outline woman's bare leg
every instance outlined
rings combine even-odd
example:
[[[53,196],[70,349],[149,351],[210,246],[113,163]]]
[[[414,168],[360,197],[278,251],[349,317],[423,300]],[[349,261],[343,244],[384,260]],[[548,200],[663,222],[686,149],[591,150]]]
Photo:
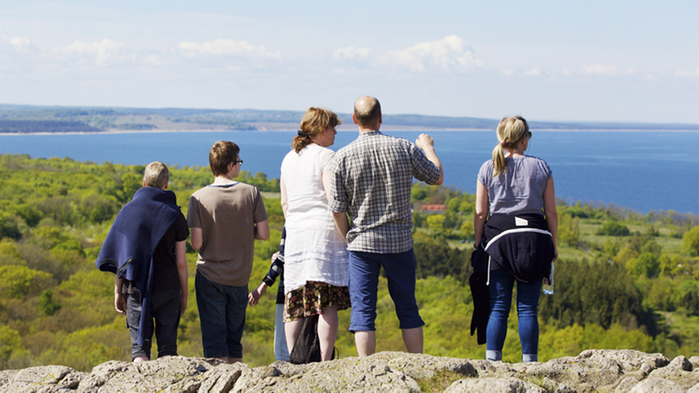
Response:
[[[301,330],[303,324],[304,318],[300,318],[290,322],[285,322],[284,325],[285,334],[289,353],[293,350],[296,339]]]
[[[318,331],[321,353],[321,361],[331,360],[337,335],[339,324],[338,310],[336,305],[332,305],[324,308],[322,313],[319,318],[318,327]]]

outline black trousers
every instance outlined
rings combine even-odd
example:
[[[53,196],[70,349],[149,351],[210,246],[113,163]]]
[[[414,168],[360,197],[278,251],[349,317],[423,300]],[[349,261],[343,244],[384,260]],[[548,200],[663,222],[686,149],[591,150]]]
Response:
[[[134,293],[126,294],[127,304],[127,325],[129,329],[132,346],[132,359],[139,356],[145,356],[150,359],[151,348],[153,332],[155,332],[158,350],[158,357],[169,356],[177,356],[177,333],[180,317],[180,310],[181,306],[179,290],[153,293],[151,303],[151,315],[147,316],[145,338],[144,346],[139,346],[137,342],[139,331],[139,323],[141,316],[141,300],[139,291],[135,289]]]

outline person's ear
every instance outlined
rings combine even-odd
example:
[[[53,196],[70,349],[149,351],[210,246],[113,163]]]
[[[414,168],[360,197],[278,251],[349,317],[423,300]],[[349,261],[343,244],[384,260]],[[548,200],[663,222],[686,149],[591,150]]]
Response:
[[[142,185],[144,187],[146,187],[146,183],[145,180],[143,180]]]
[[[378,123],[379,121],[379,124],[382,124],[382,115],[380,112]]]
[[[352,119],[354,124],[357,124],[357,120],[356,119],[355,114],[352,114]]]

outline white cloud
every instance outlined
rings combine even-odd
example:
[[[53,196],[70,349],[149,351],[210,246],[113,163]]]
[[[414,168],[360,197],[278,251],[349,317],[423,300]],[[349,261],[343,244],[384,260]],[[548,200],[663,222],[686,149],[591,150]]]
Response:
[[[682,77],[688,77],[699,76],[699,68],[697,68],[694,72],[690,71],[680,70],[675,71],[674,74],[675,76]]]
[[[54,52],[60,54],[77,56],[83,58],[94,58],[95,64],[98,66],[105,66],[108,62],[112,62],[118,59],[123,59],[129,57],[126,53],[125,46],[121,43],[115,42],[105,38],[104,40],[95,42],[85,42],[77,41],[65,47],[54,49]]]
[[[31,42],[28,38],[19,37],[9,38],[3,35],[0,35],[0,54],[26,54],[36,50],[35,46]]]
[[[414,72],[431,72],[435,71],[458,72],[464,72],[473,70],[482,67],[483,63],[475,58],[474,52],[466,41],[456,35],[451,35],[440,40],[420,43],[405,49],[387,52],[380,56],[379,60],[382,64],[398,68],[405,68]]]
[[[566,68],[564,68],[561,70],[561,74],[565,76],[569,76],[573,75],[573,72],[570,70]]]
[[[359,59],[363,60],[368,58],[372,51],[372,49],[363,47],[357,48],[353,46],[345,48],[336,50],[334,54],[334,58],[338,59],[349,60],[354,60]]]
[[[420,43],[404,49],[380,52],[376,52],[372,48],[352,46],[335,50],[333,56],[335,60],[345,63],[346,67],[337,68],[345,73],[348,68],[365,66],[367,65],[377,69],[395,69],[418,73],[437,72],[445,73],[460,72],[468,72],[483,66],[482,62],[475,58],[474,52],[466,41],[456,35],[451,35],[440,40]]]
[[[540,76],[544,74],[542,67],[536,66],[538,67],[534,67],[526,71],[521,74],[523,76]]]
[[[591,65],[587,66],[582,66],[585,73],[593,75],[598,75],[611,76],[616,75],[618,71],[618,67],[614,66],[606,65]]]
[[[185,56],[191,58],[201,55],[224,56],[231,56],[251,58],[276,59],[280,58],[280,51],[271,51],[263,46],[254,46],[245,41],[237,41],[229,39],[218,39],[214,41],[199,43],[184,41],[179,44],[180,53]]]
[[[637,74],[641,72],[641,70],[632,68],[622,69],[618,67],[611,65],[597,65],[593,65],[583,66],[583,74],[602,76],[609,76],[632,75]]]
[[[154,55],[150,55],[145,58],[144,61],[145,64],[159,66],[163,64],[163,62],[159,60],[159,58],[158,57]]]
[[[344,74],[352,70],[364,69],[372,66],[373,59],[371,55],[373,51],[371,48],[350,46],[350,47],[339,49],[334,52],[333,57],[335,60],[342,62],[344,67],[335,68],[334,71],[337,74]]]
[[[12,45],[17,47],[26,46],[30,44],[30,40],[27,38],[16,37],[11,39],[7,39],[7,42]],[[5,38],[3,35],[3,40],[5,40]]]

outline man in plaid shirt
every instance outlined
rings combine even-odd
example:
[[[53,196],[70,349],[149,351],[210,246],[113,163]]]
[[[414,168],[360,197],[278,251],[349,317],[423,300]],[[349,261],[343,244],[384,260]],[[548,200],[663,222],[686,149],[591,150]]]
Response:
[[[415,277],[416,263],[413,250],[411,206],[410,202],[412,181],[413,177],[432,185],[440,185],[443,181],[443,172],[441,164],[435,152],[433,139],[426,134],[421,134],[414,144],[407,140],[384,135],[379,130],[382,120],[380,104],[376,98],[365,96],[355,101],[353,119],[359,130],[359,138],[335,153],[331,181],[331,206],[336,224],[348,243],[349,259],[349,288],[352,305],[350,331],[355,332],[355,341],[360,357],[374,354],[376,346],[375,325],[379,270],[382,265],[387,275],[389,292],[394,302],[404,342],[410,353],[423,353],[423,322],[419,314],[415,296]],[[351,217],[351,227],[346,215]]]

